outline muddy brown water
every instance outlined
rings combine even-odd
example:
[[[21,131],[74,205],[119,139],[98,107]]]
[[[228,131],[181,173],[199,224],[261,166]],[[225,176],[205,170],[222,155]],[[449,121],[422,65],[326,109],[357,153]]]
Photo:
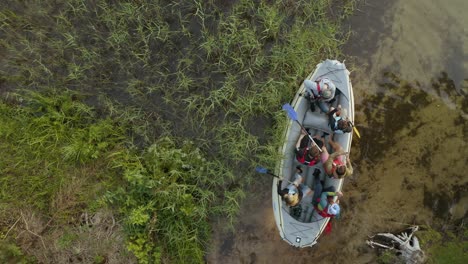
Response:
[[[406,0],[392,1],[377,0],[360,2],[355,14],[349,19],[348,25],[355,32],[344,49],[348,63],[355,65],[351,75],[355,92],[356,112],[356,123],[363,138],[354,140],[351,155],[356,174],[345,181],[342,219],[334,220],[332,234],[319,238],[319,243],[312,248],[296,249],[281,241],[275,223],[271,206],[271,195],[268,188],[261,192],[249,194],[242,207],[239,222],[234,233],[214,231],[211,252],[207,257],[207,263],[375,263],[376,253],[365,244],[366,237],[376,232],[400,230],[407,224],[429,225],[438,228],[442,222],[449,228],[467,217],[468,201],[468,152],[467,147],[468,102],[467,98],[468,88],[468,18],[464,13],[468,8],[468,0],[431,1],[423,0]],[[272,185],[269,178],[258,180],[258,187]]]

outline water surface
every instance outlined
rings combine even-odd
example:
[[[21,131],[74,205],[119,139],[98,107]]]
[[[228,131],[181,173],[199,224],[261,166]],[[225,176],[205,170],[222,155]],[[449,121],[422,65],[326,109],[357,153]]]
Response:
[[[240,222],[236,233],[229,240],[219,234],[215,234],[215,239],[212,252],[208,257],[208,263],[308,263],[374,263],[376,254],[365,243],[366,236],[376,232],[397,230],[407,224],[424,224],[436,227],[441,221],[455,223],[467,217],[468,159],[467,141],[468,43],[468,17],[464,14],[468,7],[468,1],[462,0],[435,1],[419,0],[406,0],[394,1],[375,0],[360,3],[354,16],[350,18],[349,25],[355,33],[344,48],[349,66],[354,65],[351,77],[355,91],[356,111],[356,122],[363,139],[353,141],[351,156],[356,171],[352,178],[345,180],[343,206],[344,212],[341,220],[334,221],[333,234],[321,237],[318,245],[312,248],[299,250],[292,248],[280,239],[274,222],[269,191],[250,198],[243,207]]]

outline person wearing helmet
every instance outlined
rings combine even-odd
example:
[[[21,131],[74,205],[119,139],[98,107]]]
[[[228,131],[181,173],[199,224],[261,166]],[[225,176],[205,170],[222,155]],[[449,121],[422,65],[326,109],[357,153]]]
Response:
[[[279,181],[277,188],[277,192],[285,201],[288,206],[292,207],[297,206],[302,199],[304,195],[309,195],[313,192],[307,185],[303,184],[304,179],[305,178],[301,175],[303,171],[299,165],[296,169],[295,179],[294,182],[290,183],[286,188],[282,189],[282,180]]]
[[[323,78],[315,81],[309,80],[304,80],[305,91],[306,89],[305,97],[309,99],[311,104],[311,111],[314,112],[315,110],[315,104],[319,107],[322,112],[327,113],[329,112],[329,104],[331,100],[335,97],[336,86],[332,81],[327,78]]]

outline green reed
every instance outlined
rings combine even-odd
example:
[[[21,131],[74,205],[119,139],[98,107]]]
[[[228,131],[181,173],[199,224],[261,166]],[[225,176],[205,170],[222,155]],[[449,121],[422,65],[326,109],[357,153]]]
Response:
[[[339,20],[349,15],[354,6],[349,0],[330,17],[330,1],[261,1],[241,0],[221,6],[213,1],[123,1],[111,4],[105,1],[72,0],[58,3],[48,1],[29,3],[10,1],[0,4],[0,46],[6,51],[0,65],[1,86],[10,91],[25,88],[42,92],[21,94],[13,105],[22,106],[21,100],[27,100],[26,107],[12,107],[8,100],[1,105],[3,113],[2,137],[7,140],[0,148],[13,158],[4,160],[5,175],[0,180],[2,186],[13,186],[17,193],[5,192],[2,202],[20,207],[30,204],[34,208],[47,212],[66,226],[67,219],[77,226],[77,215],[88,209],[108,208],[118,215],[127,238],[126,247],[142,262],[203,262],[210,231],[209,219],[222,214],[232,229],[244,196],[246,183],[253,183],[252,171],[257,163],[274,164],[278,157],[277,151],[287,121],[279,106],[290,100],[305,76],[324,58],[340,58],[339,49],[347,36],[341,33]],[[17,182],[8,169],[21,176]],[[93,172],[83,178],[77,177],[83,172]],[[33,169],[37,171],[36,177],[28,177]],[[67,92],[50,92],[50,87]],[[26,194],[24,204],[17,198]],[[193,143],[187,143],[187,138],[194,138]],[[72,197],[68,206],[65,197]],[[192,260],[183,258],[190,255],[194,256]],[[23,131],[21,138],[15,131]]]

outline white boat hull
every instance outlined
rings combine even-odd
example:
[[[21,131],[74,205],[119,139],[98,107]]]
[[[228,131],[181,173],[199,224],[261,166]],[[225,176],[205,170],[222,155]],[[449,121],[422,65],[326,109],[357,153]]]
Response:
[[[280,237],[291,245],[297,247],[310,247],[316,244],[318,239],[324,230],[330,218],[324,218],[315,211],[311,203],[312,197],[308,196],[304,197],[301,201],[302,212],[300,216],[295,215],[290,212],[290,208],[285,204],[277,193],[277,189],[278,179],[274,177],[272,189],[272,200],[275,220],[280,234]],[[321,78],[327,78],[333,81],[337,88],[341,93],[332,105],[336,107],[339,103],[346,110],[348,118],[354,123],[354,103],[352,87],[349,77],[349,73],[344,64],[335,60],[327,60],[318,64],[314,72],[306,78],[314,81]],[[312,113],[310,109],[310,103],[307,99],[303,97],[305,90],[304,84],[302,84],[291,104],[297,114],[298,120],[304,127],[309,128],[312,135],[316,134],[320,135],[324,132],[331,132],[328,123],[328,117],[318,109]],[[283,177],[283,188],[288,185],[288,181],[292,181],[296,165],[299,165],[295,158],[294,149],[299,136],[301,132],[301,127],[290,119],[285,134],[285,141],[281,149],[282,158],[277,164],[275,170],[275,174]],[[347,133],[343,134],[336,134],[334,140],[342,146],[346,152],[350,152],[352,137],[352,133]],[[312,173],[316,167],[323,171],[323,165],[321,162],[312,167],[303,166],[305,179],[305,183],[313,190],[314,181]],[[341,191],[344,179],[332,179],[322,174],[322,180],[325,180],[325,187],[334,186],[337,191]],[[328,145],[329,153],[331,150]]]

